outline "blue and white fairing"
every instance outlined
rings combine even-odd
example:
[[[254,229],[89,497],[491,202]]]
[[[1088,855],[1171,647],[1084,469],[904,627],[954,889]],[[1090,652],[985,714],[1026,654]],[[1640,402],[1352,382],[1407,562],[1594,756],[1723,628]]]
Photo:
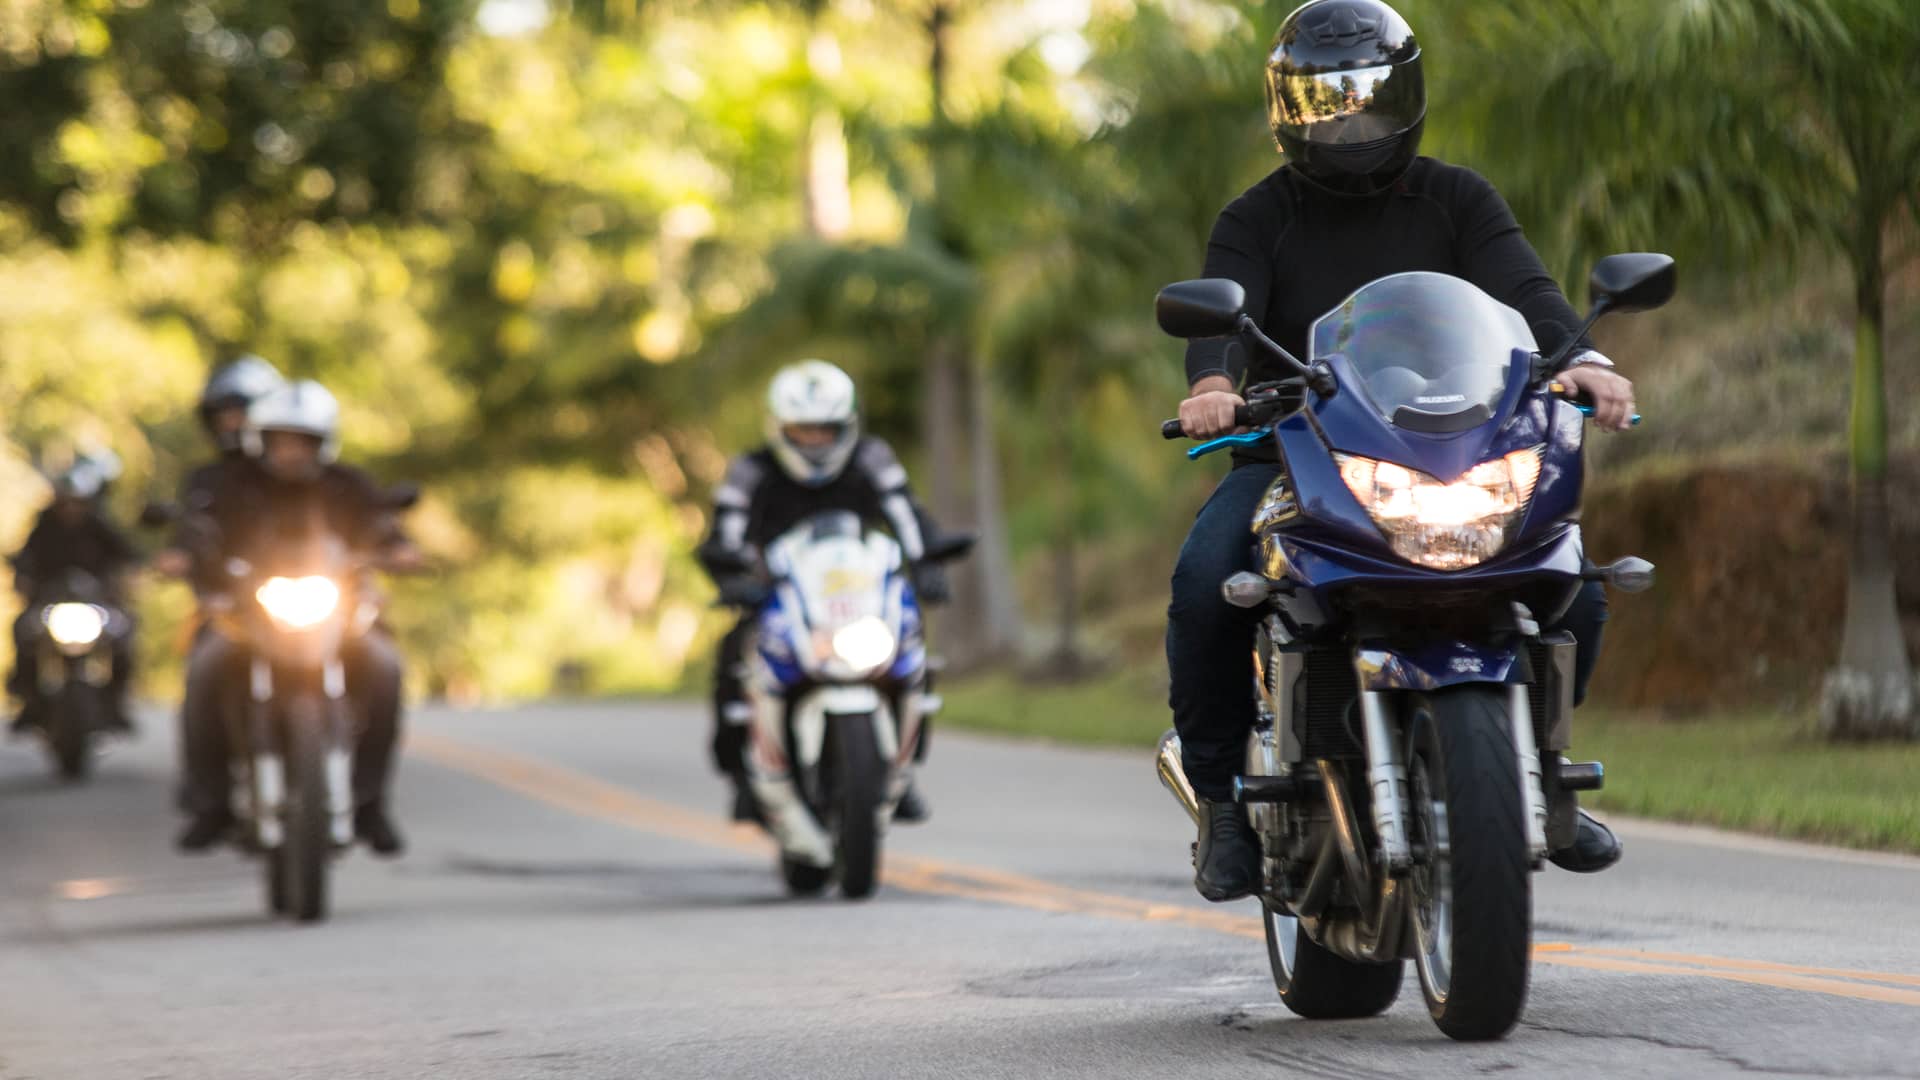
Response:
[[[767,552],[767,566],[779,585],[759,615],[758,651],[768,671],[782,688],[841,683],[900,683],[911,680],[924,668],[926,656],[921,609],[902,568],[902,553],[896,541],[880,532],[865,530],[855,515],[834,513],[810,519],[774,542]]]
[[[1584,556],[1577,516],[1582,484],[1583,414],[1535,383],[1536,343],[1523,317],[1461,278],[1419,271],[1372,281],[1315,323],[1310,333],[1313,361],[1331,368],[1341,389],[1276,422],[1271,432],[1288,467],[1254,523],[1262,572],[1292,589],[1289,605],[1303,620],[1339,616],[1367,647],[1355,656],[1369,690],[1430,689],[1467,682],[1517,682],[1525,677],[1512,636],[1489,624],[1482,635],[1458,632],[1470,611],[1505,615],[1518,601],[1541,623],[1558,618],[1578,588]]]

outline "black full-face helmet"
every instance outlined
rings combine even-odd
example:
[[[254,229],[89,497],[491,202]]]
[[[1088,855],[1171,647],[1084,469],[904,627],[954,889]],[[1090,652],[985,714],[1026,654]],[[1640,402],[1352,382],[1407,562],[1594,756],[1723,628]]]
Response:
[[[1276,141],[1294,169],[1311,182],[1343,195],[1371,195],[1385,190],[1403,175],[1417,154],[1427,105],[1419,47],[1407,22],[1382,0],[1311,0],[1283,21],[1267,59],[1266,88],[1270,125]]]

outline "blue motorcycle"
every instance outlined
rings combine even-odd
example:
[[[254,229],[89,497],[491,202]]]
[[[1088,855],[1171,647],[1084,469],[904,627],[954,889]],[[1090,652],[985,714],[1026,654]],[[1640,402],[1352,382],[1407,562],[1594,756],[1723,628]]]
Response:
[[[1636,558],[1595,569],[1585,556],[1578,516],[1582,482],[1583,407],[1566,399],[1553,376],[1582,333],[1605,313],[1651,310],[1674,293],[1674,261],[1661,254],[1622,254],[1599,261],[1590,280],[1594,306],[1581,329],[1543,352],[1521,315],[1460,278],[1429,272],[1398,273],[1367,284],[1312,325],[1304,364],[1268,338],[1245,312],[1243,290],[1225,278],[1170,284],[1155,300],[1160,328],[1177,338],[1234,337],[1281,360],[1295,376],[1250,389],[1236,419],[1251,430],[1192,448],[1189,457],[1272,441],[1284,466],[1249,523],[1257,568],[1221,583],[1227,601],[1261,613],[1255,648],[1257,718],[1236,792],[1262,842],[1267,950],[1280,997],[1298,1015],[1326,1018],[1377,1015],[1394,1001],[1410,957],[1435,1024],[1453,1039],[1500,1038],[1519,1020],[1528,987],[1531,927],[1530,871],[1574,838],[1577,791],[1601,786],[1601,765],[1569,762],[1575,644],[1570,634],[1548,631],[1588,579],[1636,593],[1652,585],[1652,566]],[[1161,779],[1197,822],[1201,811],[1181,767],[1179,738],[1168,731],[1156,760]]]

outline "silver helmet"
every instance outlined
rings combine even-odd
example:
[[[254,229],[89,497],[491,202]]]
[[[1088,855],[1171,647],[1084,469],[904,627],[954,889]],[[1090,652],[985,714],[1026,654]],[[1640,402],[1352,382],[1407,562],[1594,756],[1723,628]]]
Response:
[[[269,432],[288,432],[310,436],[320,441],[318,463],[325,465],[337,459],[339,447],[339,404],[333,394],[320,384],[310,379],[285,385],[254,400],[248,409],[246,426],[243,432],[243,447],[249,456],[259,458],[264,451],[264,435]]]
[[[200,420],[223,450],[239,449],[240,434],[224,435],[215,429],[213,417],[220,410],[236,407],[245,408],[264,395],[285,386],[287,381],[271,363],[256,355],[248,354],[217,368],[209,377],[203,388],[198,405]]]

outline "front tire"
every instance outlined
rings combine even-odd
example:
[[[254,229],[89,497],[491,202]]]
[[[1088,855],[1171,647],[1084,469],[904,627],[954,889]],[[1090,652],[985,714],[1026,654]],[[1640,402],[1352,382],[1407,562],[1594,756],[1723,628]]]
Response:
[[[1397,998],[1404,974],[1404,962],[1398,959],[1382,964],[1364,964],[1346,960],[1314,943],[1293,917],[1277,912],[1263,903],[1264,924],[1271,971],[1280,997],[1289,1010],[1307,1019],[1349,1019],[1371,1017],[1386,1011]]]
[[[1526,845],[1525,802],[1520,786],[1509,711],[1503,686],[1463,686],[1413,701],[1408,725],[1413,844],[1425,857],[1417,862],[1412,880],[1417,968],[1430,1015],[1443,1033],[1461,1042],[1501,1039],[1519,1020],[1527,997],[1531,928],[1530,861]]]
[[[288,787],[284,817],[285,828],[283,844],[276,856],[284,883],[285,911],[300,922],[315,922],[327,918],[332,836],[326,765],[329,728],[326,703],[317,697],[300,697],[290,703],[285,714],[286,761]]]
[[[833,730],[835,747],[833,809],[836,858],[842,895],[851,900],[868,898],[877,887],[881,857],[881,829],[879,814],[884,801],[886,770],[877,745],[873,715],[836,717]]]
[[[93,754],[93,735],[100,725],[101,706],[92,687],[79,683],[69,683],[50,704],[47,737],[58,774],[63,780],[73,783],[85,782],[91,770]]]

